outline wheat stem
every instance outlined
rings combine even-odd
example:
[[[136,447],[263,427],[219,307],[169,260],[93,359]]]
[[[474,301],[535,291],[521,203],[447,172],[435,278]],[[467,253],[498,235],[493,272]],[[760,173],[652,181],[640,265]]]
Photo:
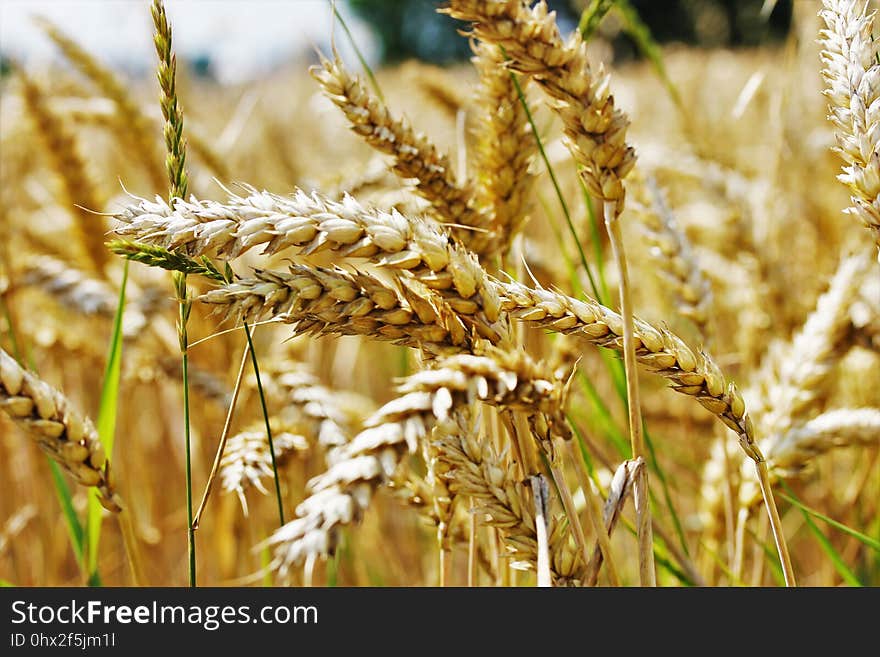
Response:
[[[607,201],[604,205],[605,221],[614,258],[618,268],[621,317],[623,321],[623,351],[627,390],[627,402],[632,458],[646,458],[644,439],[642,432],[642,418],[635,350],[633,313],[628,270],[619,216],[620,204]],[[646,469],[640,476],[636,489],[636,506],[638,518],[639,568],[641,586],[656,586],[656,575],[654,563],[652,527],[646,489],[648,482]]]
[[[791,587],[797,586],[793,568],[783,530],[781,521],[775,501],[770,481],[769,474],[766,462],[762,460],[755,463],[756,470],[762,494],[767,511],[774,540],[780,559],[786,586]]]

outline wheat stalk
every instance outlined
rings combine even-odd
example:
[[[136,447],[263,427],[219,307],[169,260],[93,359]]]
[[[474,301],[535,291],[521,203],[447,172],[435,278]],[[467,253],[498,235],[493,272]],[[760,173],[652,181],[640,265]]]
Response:
[[[639,458],[625,461],[618,466],[614,473],[602,512],[602,522],[605,533],[610,537],[614,530],[627,500],[633,493],[639,473],[646,467],[643,459]],[[598,538],[587,567],[587,585],[596,586],[599,570],[604,560],[604,556]]]

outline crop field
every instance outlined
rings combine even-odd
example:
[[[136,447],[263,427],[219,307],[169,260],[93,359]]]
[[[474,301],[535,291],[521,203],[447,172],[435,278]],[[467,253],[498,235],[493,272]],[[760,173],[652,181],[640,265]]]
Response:
[[[542,0],[452,0],[436,6],[470,43],[472,60],[445,67],[414,61],[370,68],[338,13],[325,47],[264,77],[224,84],[195,74],[178,52],[172,2],[142,0],[143,28],[156,47],[140,78],[83,47],[77,33],[41,17],[35,22],[57,56],[48,68],[4,57],[0,105],[0,584],[20,586],[879,586],[880,582],[880,58],[872,6],[863,0],[795,1],[787,37],[754,49],[658,46],[628,2],[588,1],[580,25],[569,34]],[[616,63],[601,25],[616,19],[631,28],[643,58]]]

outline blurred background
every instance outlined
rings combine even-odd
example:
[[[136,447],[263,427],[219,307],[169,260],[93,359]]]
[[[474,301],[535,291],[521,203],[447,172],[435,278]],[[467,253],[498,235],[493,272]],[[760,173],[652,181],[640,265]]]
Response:
[[[168,1],[168,13],[173,22],[180,56],[187,61],[195,74],[233,83],[263,75],[290,62],[313,57],[314,45],[326,49],[332,21],[332,7],[324,0],[252,0],[242,12],[242,4],[220,0],[174,1]],[[6,62],[11,55],[24,61],[57,58],[57,52],[30,19],[30,15],[44,15],[75,36],[81,45],[130,72],[144,74],[152,60],[152,47],[148,29],[148,3],[131,0],[0,0],[0,50]],[[660,44],[681,43],[708,48],[753,46],[782,40],[787,33],[791,21],[793,0],[631,0],[630,6]],[[468,43],[457,34],[454,20],[436,12],[437,2],[430,0],[347,0],[337,3],[370,65],[391,64],[413,58],[444,65],[466,60],[470,55]],[[640,57],[631,17],[615,7],[600,25],[598,35],[610,44],[616,61]],[[548,3],[556,12],[563,31],[574,29],[589,0],[552,0]],[[349,42],[340,38],[337,45],[345,56]]]

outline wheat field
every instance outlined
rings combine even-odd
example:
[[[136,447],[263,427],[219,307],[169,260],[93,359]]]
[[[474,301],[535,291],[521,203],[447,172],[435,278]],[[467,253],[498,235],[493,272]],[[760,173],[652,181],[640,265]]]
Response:
[[[472,62],[445,68],[414,62],[372,70],[329,51],[260,79],[228,86],[193,76],[175,55],[176,37],[161,0],[145,1],[144,28],[155,36],[151,79],[132,78],[86,50],[61,26],[37,19],[64,64],[40,69],[12,60],[0,86],[0,583],[10,585],[297,586],[880,586],[880,61],[872,9],[862,0],[796,2],[790,32],[780,44],[749,50],[667,48],[656,58],[614,67],[601,33],[563,33],[543,2],[455,0],[439,5],[472,43]]]

